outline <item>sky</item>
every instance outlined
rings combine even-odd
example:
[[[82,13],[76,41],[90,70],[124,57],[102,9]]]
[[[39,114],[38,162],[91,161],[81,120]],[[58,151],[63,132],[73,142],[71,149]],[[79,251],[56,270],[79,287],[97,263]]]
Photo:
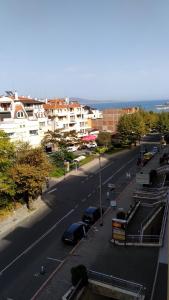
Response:
[[[2,0],[0,4],[0,16],[1,20],[0,33],[0,94],[4,94],[5,90],[17,90],[18,94],[41,98],[66,97],[77,97],[87,99],[103,101],[119,101],[169,99],[169,0],[147,0],[17,0]]]

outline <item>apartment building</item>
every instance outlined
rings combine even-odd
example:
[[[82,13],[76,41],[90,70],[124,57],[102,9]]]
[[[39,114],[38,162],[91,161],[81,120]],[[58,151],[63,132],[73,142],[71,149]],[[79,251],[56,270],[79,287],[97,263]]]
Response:
[[[107,131],[112,133],[116,133],[117,131],[117,127],[120,117],[125,114],[132,114],[138,111],[138,108],[134,107],[130,108],[116,109],[106,109],[102,111],[102,118],[92,119],[91,122],[91,127],[100,131]]]
[[[16,92],[15,94],[12,93],[5,96],[0,96],[0,130],[4,130],[9,136],[11,140],[15,142],[19,140],[21,141],[28,142],[34,146],[39,145],[44,135],[44,132],[47,131],[48,125],[48,119],[45,115],[45,112],[43,106],[44,103],[37,100],[26,97],[19,97]]]
[[[82,105],[77,101],[70,101],[69,98],[61,99],[53,99],[39,100],[24,96],[20,96],[16,93],[11,92],[7,92],[7,95],[0,97],[0,129],[5,131],[13,142],[20,140],[29,143],[34,146],[39,145],[44,136],[45,132],[49,130],[53,131],[57,129],[64,133],[65,132],[75,131],[78,137],[83,137],[87,135],[92,129],[91,120],[94,119],[101,118],[102,114],[99,110],[93,109],[88,106]]]
[[[52,99],[47,100],[44,106],[45,111],[50,121],[50,125],[52,130],[58,129],[64,132],[76,131],[78,137],[82,137],[88,134],[88,132],[91,128],[88,121],[89,117],[89,115],[86,111],[83,105],[82,105],[76,101],[70,101],[68,97],[64,99]]]

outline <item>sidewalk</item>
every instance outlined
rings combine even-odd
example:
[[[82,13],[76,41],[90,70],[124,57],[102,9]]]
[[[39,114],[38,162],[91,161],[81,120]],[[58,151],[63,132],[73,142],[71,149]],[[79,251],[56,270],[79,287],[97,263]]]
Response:
[[[87,238],[82,239],[74,249],[70,253],[68,257],[56,269],[37,292],[31,300],[39,299],[40,300],[60,300],[65,293],[72,286],[71,281],[71,274],[70,272],[71,268],[83,263],[87,267],[85,268],[117,277],[127,280],[136,282],[147,286],[150,292],[151,282],[154,275],[152,265],[155,266],[154,259],[156,249],[142,249],[142,251],[139,249],[123,247],[119,248],[111,243],[111,226],[112,218],[116,216],[117,209],[108,208],[103,219],[103,227],[100,226],[98,222],[92,227],[88,234]],[[122,207],[128,209],[131,202],[132,195],[135,188],[135,179],[133,179],[118,197],[119,199],[118,207]],[[145,274],[145,261],[146,263],[146,268],[147,274]],[[136,275],[138,269],[140,269],[140,273]],[[152,274],[149,274],[151,269]]]
[[[55,270],[37,292],[31,300],[39,299],[40,300],[56,300],[62,299],[62,297],[71,286],[71,274],[70,272],[71,268],[83,263],[88,269],[105,274],[110,275],[141,284],[146,288],[146,299],[150,299],[156,268],[159,248],[151,248],[119,247],[110,243],[112,231],[111,226],[112,218],[116,216],[117,210],[113,210],[112,208],[108,208],[103,220],[103,227],[100,227],[99,222],[94,225],[89,232],[87,238],[80,241],[76,247],[71,251],[69,255]],[[132,196],[138,185],[134,178],[120,194],[117,198],[117,205],[125,210],[128,210],[132,200]],[[150,169],[159,163],[159,154],[151,162],[146,165],[146,170]]]

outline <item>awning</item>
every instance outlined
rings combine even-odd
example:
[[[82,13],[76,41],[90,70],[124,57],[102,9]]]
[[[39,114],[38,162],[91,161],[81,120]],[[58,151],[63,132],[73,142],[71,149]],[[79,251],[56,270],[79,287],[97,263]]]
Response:
[[[92,141],[96,140],[97,136],[95,135],[89,135],[84,137],[83,136],[82,141]]]

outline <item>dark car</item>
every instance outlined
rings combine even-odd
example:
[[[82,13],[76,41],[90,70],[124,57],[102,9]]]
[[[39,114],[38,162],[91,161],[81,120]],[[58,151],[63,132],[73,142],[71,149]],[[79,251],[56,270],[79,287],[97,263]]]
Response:
[[[84,222],[91,225],[93,224],[101,217],[100,208],[95,207],[91,207],[91,206],[89,207],[85,210],[83,215],[82,218],[83,222]],[[102,208],[102,212],[103,214],[103,210]]]
[[[81,239],[86,236],[86,234],[89,229],[89,225],[85,223],[80,221],[81,222],[74,223],[70,225],[64,233],[62,237],[62,241],[65,243],[73,245],[77,244],[77,242]]]

